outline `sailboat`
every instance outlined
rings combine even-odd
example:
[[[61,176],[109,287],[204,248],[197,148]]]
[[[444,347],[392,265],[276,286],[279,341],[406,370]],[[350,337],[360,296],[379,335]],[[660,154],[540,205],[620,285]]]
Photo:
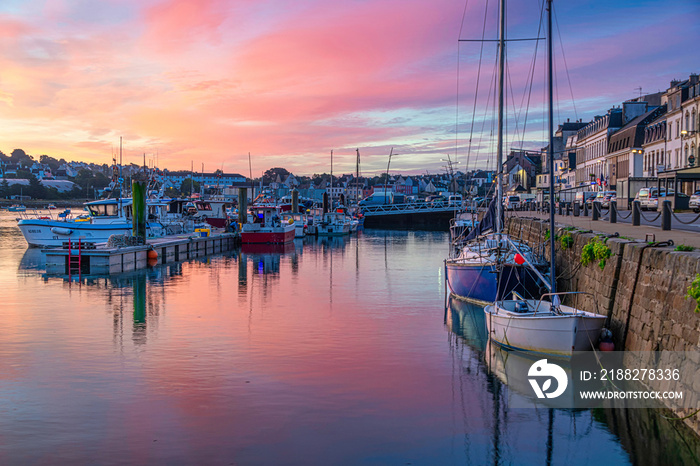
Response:
[[[502,346],[518,350],[528,351],[558,356],[570,357],[576,351],[587,351],[596,344],[607,316],[562,305],[560,296],[577,292],[556,293],[555,254],[555,241],[550,240],[550,272],[548,288],[551,292],[543,294],[539,300],[521,298],[506,300],[497,300],[484,308],[488,335],[492,341]],[[554,173],[553,149],[553,94],[552,71],[552,0],[547,0],[548,23],[547,42],[548,64],[548,86],[549,140],[547,161],[550,175]],[[499,39],[500,47],[499,70],[502,83],[503,75],[505,8],[502,0],[499,13],[500,29]],[[554,176],[549,176],[550,224],[550,231],[554,231]]]
[[[448,288],[453,295],[483,304],[487,304],[514,292],[527,296],[538,296],[542,276],[536,269],[544,264],[525,243],[513,239],[503,232],[504,217],[503,212],[503,169],[504,87],[504,33],[502,24],[499,54],[499,78],[498,119],[496,196],[490,204],[487,212],[477,226],[464,238],[460,236],[451,243],[450,257],[445,262],[445,275]],[[500,14],[503,14],[505,0],[501,0]]]

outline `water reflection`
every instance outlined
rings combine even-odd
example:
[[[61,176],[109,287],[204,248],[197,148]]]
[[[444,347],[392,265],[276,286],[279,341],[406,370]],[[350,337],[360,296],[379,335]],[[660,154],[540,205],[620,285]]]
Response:
[[[658,410],[625,408],[624,403],[591,410],[562,409],[550,406],[560,406],[557,400],[536,400],[526,376],[531,365],[541,358],[503,349],[487,340],[483,308],[453,298],[448,300],[445,321],[450,339],[450,350],[454,359],[453,384],[457,389],[453,395],[454,410],[461,416],[464,432],[463,447],[465,457],[489,457],[488,464],[589,464],[601,462],[602,450],[606,451],[602,463],[651,465],[666,464],[699,464],[700,442],[682,423],[664,418],[663,412]],[[491,415],[487,423],[491,441],[489,451],[480,451],[478,442],[474,442],[472,418],[479,417]],[[567,374],[569,384],[573,384],[572,372],[577,370],[576,361],[557,361]],[[536,401],[537,408],[513,408]],[[487,398],[482,395],[473,385],[486,387]],[[573,402],[573,391],[568,391],[571,399],[562,401],[570,406]],[[617,441],[624,450],[609,447]],[[521,432],[523,425],[527,425],[526,433]],[[545,448],[532,448],[538,444]],[[586,388],[579,386],[575,390]]]
[[[448,238],[441,233],[371,231],[345,238],[296,240],[293,251],[238,250],[217,256],[165,265],[131,274],[111,277],[84,277],[79,283],[60,278],[45,279],[34,269],[36,261],[15,246],[18,237],[0,239],[0,279],[2,286],[0,357],[0,427],[3,464],[51,463],[342,464],[613,464],[662,462],[663,455],[689,463],[689,456],[671,455],[668,449],[681,447],[667,431],[653,432],[660,419],[622,410],[569,412],[545,409],[515,410],[507,405],[510,388],[489,364],[482,311],[455,301],[445,312],[441,269]]]

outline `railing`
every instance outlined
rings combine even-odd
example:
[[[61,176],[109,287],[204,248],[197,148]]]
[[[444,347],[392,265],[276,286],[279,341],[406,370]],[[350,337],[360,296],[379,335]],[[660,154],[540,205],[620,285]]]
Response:
[[[444,204],[431,205],[423,203],[389,204],[374,205],[361,207],[364,215],[369,216],[393,214],[418,213],[441,212],[459,212],[472,211],[471,207],[464,208],[462,204],[456,205],[448,205],[446,201]]]

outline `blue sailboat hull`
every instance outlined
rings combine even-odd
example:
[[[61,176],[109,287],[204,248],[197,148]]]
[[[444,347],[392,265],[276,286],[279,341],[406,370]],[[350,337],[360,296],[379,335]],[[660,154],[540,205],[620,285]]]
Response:
[[[494,264],[463,264],[452,262],[446,262],[445,269],[447,284],[451,293],[459,297],[476,301],[491,303],[498,298],[503,298],[514,291],[526,297],[539,297],[539,283],[535,275],[525,267],[514,264],[503,265],[500,278]]]

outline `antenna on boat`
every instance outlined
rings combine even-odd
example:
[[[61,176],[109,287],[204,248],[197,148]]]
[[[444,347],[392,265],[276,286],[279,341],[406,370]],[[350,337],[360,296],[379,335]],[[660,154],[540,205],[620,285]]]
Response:
[[[547,33],[548,79],[548,147],[547,155],[548,159],[550,203],[549,209],[550,231],[550,276],[551,294],[556,292],[555,258],[554,207],[554,162],[553,158],[554,154],[553,146],[554,142],[553,135],[553,79],[552,48],[552,0],[547,0],[547,25],[548,29]]]

